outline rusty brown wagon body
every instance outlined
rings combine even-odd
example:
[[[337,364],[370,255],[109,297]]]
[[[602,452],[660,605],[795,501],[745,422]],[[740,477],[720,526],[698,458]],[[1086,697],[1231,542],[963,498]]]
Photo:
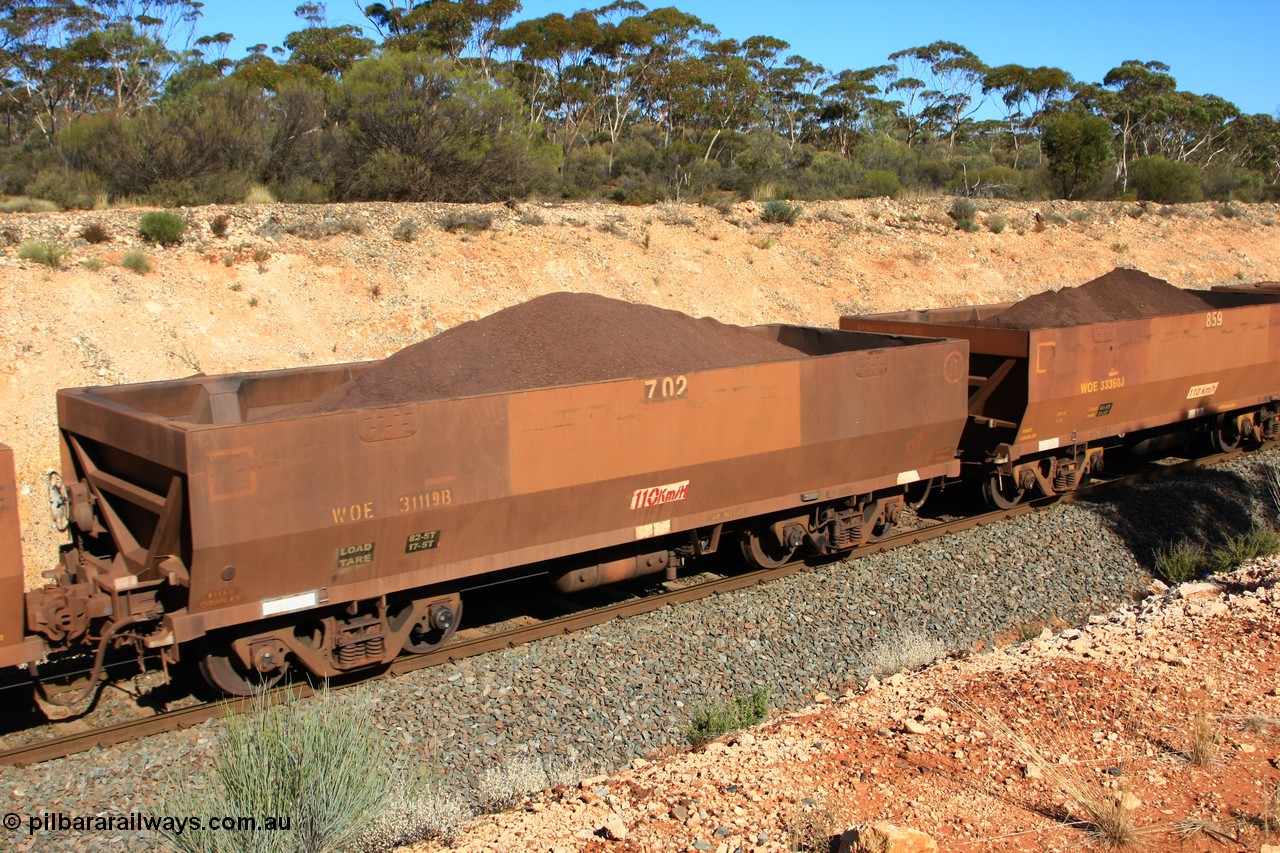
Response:
[[[1100,463],[1105,445],[1119,438],[1157,440],[1150,432],[1201,430],[1222,446],[1276,431],[1276,402],[1280,397],[1280,305],[1272,296],[1196,290],[1210,308],[1201,312],[1044,328],[1006,328],[980,324],[1011,306],[1000,304],[841,318],[841,329],[962,338],[970,342],[968,421],[958,449],[967,474],[982,480],[989,497],[998,507],[1032,490],[1047,495],[1069,490]]]
[[[295,417],[286,411],[356,377],[365,363],[60,391],[58,410],[71,521],[81,546],[65,552],[63,588],[29,594],[28,623],[45,636],[73,636],[99,618],[145,633],[144,644],[168,650],[210,634],[227,640],[209,659],[215,682],[278,671],[285,655],[324,675],[389,659],[405,647],[422,651],[452,629],[461,588],[479,576],[534,564],[550,567],[565,591],[663,570],[716,548],[724,531],[743,531],[748,554],[766,562],[789,555],[803,541],[820,552],[839,553],[871,538],[898,513],[905,484],[959,473],[954,450],[965,420],[967,342],[776,326],[760,330],[805,353],[794,360]]]
[[[38,637],[26,636],[25,631],[23,599],[24,575],[15,479],[14,453],[10,447],[0,444],[0,667],[8,667],[38,659],[44,652],[44,644]]]

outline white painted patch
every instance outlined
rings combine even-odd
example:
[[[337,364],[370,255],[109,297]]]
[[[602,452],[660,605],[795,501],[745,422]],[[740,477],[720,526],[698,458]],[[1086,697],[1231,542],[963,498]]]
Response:
[[[1038,449],[1041,451],[1056,449],[1060,446],[1060,440],[1056,438],[1055,438],[1041,440],[1038,444]]]
[[[262,616],[266,617],[314,607],[318,604],[318,595],[317,591],[312,591],[274,599],[267,599],[262,602]]]
[[[671,521],[669,520],[660,521],[649,524],[641,525],[636,527],[636,539],[645,539],[670,533],[671,527]]]
[[[1187,418],[1197,418],[1203,416],[1206,410],[1202,407],[1191,409],[1187,410]]]
[[[918,481],[920,477],[917,470],[910,470],[898,474],[896,481],[898,485],[902,485],[912,483]]]

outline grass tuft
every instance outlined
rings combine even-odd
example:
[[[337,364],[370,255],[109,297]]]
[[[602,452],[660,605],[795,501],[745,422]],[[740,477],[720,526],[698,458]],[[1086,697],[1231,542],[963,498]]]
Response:
[[[1125,788],[1114,791],[1104,789],[1088,770],[1074,764],[1049,761],[1030,739],[1012,729],[1002,720],[975,708],[968,708],[970,712],[982,719],[984,727],[1009,744],[1068,802],[1068,808],[1074,806],[1075,815],[1085,823],[1089,832],[1101,843],[1116,847],[1130,846],[1139,842],[1140,832],[1125,804]]]
[[[277,201],[276,197],[272,191],[267,187],[260,184],[252,184],[249,189],[243,202],[248,205],[267,204],[272,204]]]
[[[54,242],[30,240],[21,244],[17,253],[20,259],[33,261],[54,269],[59,268],[66,255],[66,249],[59,244]]]
[[[800,205],[792,205],[785,201],[777,199],[772,199],[765,202],[761,215],[761,220],[766,223],[772,223],[788,225],[794,225],[804,210]]]
[[[273,816],[290,820],[288,832],[249,834],[287,842],[285,849],[324,851],[346,849],[379,815],[391,790],[391,764],[381,743],[372,706],[365,694],[337,697],[322,690],[314,699],[271,705],[261,699],[252,713],[224,718],[215,743],[212,778],[199,783],[183,779],[163,803],[163,813],[199,815],[208,816],[254,816],[260,823]],[[167,834],[167,839],[178,851],[216,852],[246,849],[246,833],[194,831],[188,826],[185,832]]]
[[[364,831],[351,847],[359,853],[382,853],[425,840],[434,840],[451,846],[472,814],[470,806],[462,796],[437,781],[424,784],[423,790],[413,792],[398,790],[392,795],[385,809]]]
[[[123,257],[121,261],[121,266],[143,276],[152,270],[152,265],[149,258],[143,250],[138,247],[127,252]]]
[[[1269,793],[1265,795],[1262,808],[1259,815],[1259,821],[1265,831],[1269,833],[1280,833],[1280,782],[1273,782]]]
[[[1188,737],[1187,759],[1195,767],[1205,767],[1211,765],[1217,757],[1222,740],[1222,735],[1219,723],[1211,714],[1202,710],[1191,715]]]
[[[769,692],[767,688],[757,688],[749,694],[737,692],[728,703],[713,703],[695,712],[691,721],[685,732],[687,741],[695,748],[699,748],[728,733],[756,725],[764,719],[770,708]]]

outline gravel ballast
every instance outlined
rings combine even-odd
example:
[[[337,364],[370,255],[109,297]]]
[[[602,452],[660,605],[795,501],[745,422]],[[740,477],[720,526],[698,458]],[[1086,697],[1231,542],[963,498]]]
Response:
[[[866,679],[911,637],[925,637],[954,652],[1037,632],[1047,622],[1077,623],[1140,596],[1150,583],[1153,553],[1173,539],[1191,536],[1211,543],[1249,528],[1257,514],[1268,512],[1262,474],[1280,455],[1273,449],[1213,469],[1198,471],[892,552],[813,569],[779,582],[678,607],[367,686],[386,738],[407,761],[438,766],[447,786],[474,789],[488,770],[530,756],[589,775],[625,766],[637,757],[684,745],[684,731],[694,710],[740,691],[767,687],[776,707],[791,708]],[[203,784],[211,761],[216,722],[198,728],[28,768],[0,768],[0,784],[13,814],[60,812],[72,815],[158,811],[158,794],[194,774]],[[83,834],[50,832],[27,838],[25,828],[5,839],[18,849],[153,849],[157,839],[144,833]]]

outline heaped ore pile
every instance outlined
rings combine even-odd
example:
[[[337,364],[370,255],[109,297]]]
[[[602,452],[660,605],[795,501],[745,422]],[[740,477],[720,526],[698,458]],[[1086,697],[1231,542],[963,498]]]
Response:
[[[696,319],[682,313],[589,294],[560,292],[545,295],[459,326],[405,348],[369,368],[357,378],[287,412],[291,416],[573,384],[664,375],[801,357],[801,352],[746,328],[724,324],[709,318]]]
[[[978,322],[978,325],[1021,329],[1050,328],[1205,311],[1212,308],[1198,297],[1167,282],[1134,269],[1118,268],[1102,276],[1079,286],[1041,293],[1022,300],[999,314]]]

